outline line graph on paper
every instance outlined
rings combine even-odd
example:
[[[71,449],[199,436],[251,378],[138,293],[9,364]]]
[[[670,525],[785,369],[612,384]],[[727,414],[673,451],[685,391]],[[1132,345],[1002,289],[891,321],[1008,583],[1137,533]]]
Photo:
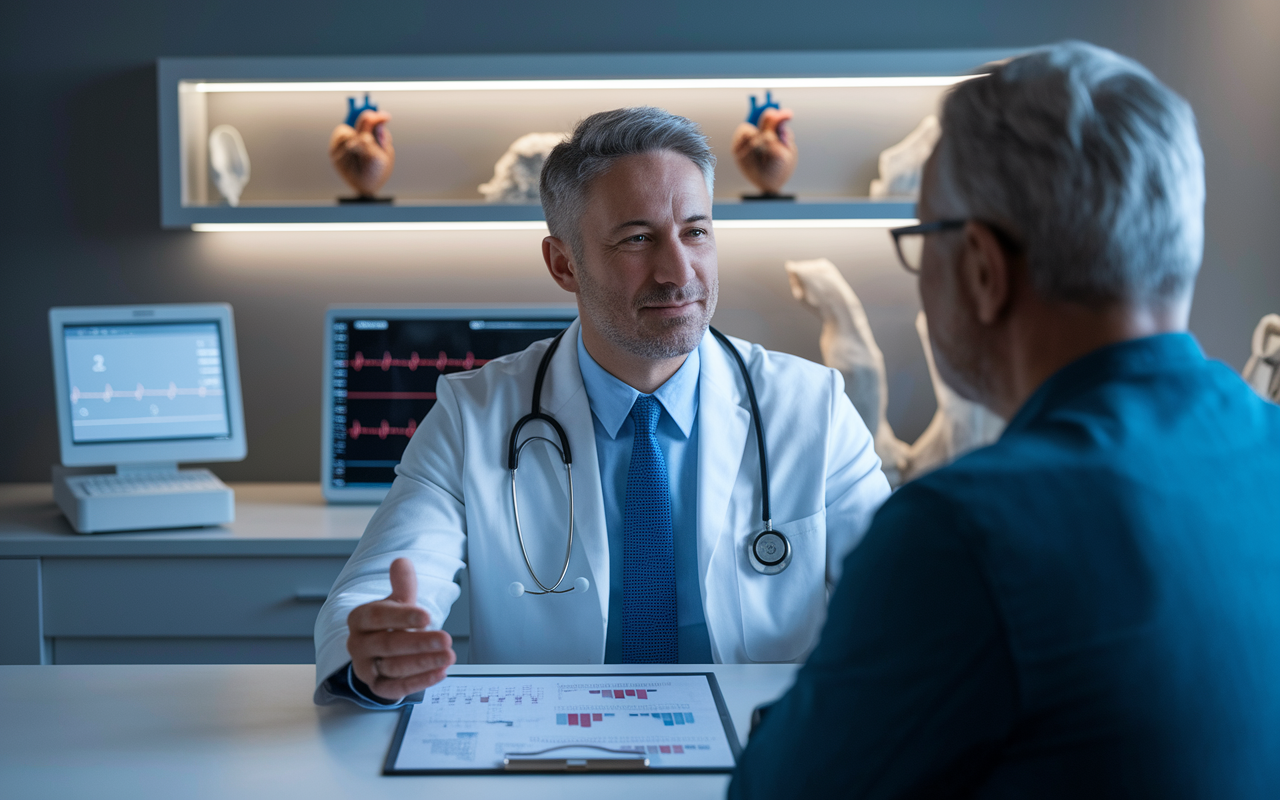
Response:
[[[229,435],[220,336],[216,323],[184,323],[106,327],[70,326],[63,330],[72,436],[77,443],[158,439],[219,437]]]
[[[437,400],[437,382],[441,376],[481,368],[492,360],[520,350],[568,325],[567,319],[498,320],[395,318],[373,320],[336,317],[328,334],[331,338],[330,439],[332,469],[328,479],[333,486],[385,487],[391,484],[403,453]]]

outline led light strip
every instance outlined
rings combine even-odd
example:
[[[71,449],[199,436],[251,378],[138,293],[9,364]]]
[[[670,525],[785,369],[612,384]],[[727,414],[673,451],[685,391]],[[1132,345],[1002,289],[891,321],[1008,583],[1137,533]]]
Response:
[[[785,78],[771,77],[691,79],[586,79],[538,80],[342,81],[241,82],[180,82],[181,88],[202,93],[247,92],[350,92],[435,91],[588,90],[648,89],[744,89],[947,87],[978,75],[954,76],[839,77]]]
[[[190,227],[197,232],[339,232],[466,231],[547,231],[545,223],[537,221],[478,221],[474,222],[420,222],[362,223],[355,222],[315,223],[196,223]],[[917,224],[917,220],[908,218],[884,218],[880,219],[786,219],[724,220],[713,223],[716,229],[750,229],[763,230],[888,228]]]

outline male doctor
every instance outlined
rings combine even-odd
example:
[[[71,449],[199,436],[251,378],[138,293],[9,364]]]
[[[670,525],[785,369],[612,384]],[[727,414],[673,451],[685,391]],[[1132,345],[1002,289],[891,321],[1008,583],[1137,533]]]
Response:
[[[539,406],[562,425],[570,449],[571,476],[557,450],[537,439],[521,451],[516,487],[523,544],[517,533],[507,450],[511,429],[531,408],[536,373],[551,341],[438,381],[437,402],[409,443],[392,486],[322,608],[316,624],[317,703],[344,698],[370,708],[393,706],[442,679],[455,660],[450,635],[438,629],[461,592],[454,576],[470,568],[471,661],[475,663],[735,663],[799,661],[815,645],[840,565],[890,491],[866,427],[847,398],[838,372],[733,339],[754,384],[768,456],[770,516],[790,542],[792,560],[779,574],[763,574],[753,565],[748,548],[763,528],[761,467],[746,383],[729,349],[708,332],[718,295],[716,243],[711,218],[714,157],[696,124],[656,108],[630,108],[590,115],[547,158],[541,177],[541,196],[550,234],[543,242],[543,257],[555,283],[576,295],[580,318],[562,336],[547,365]],[[535,421],[520,436],[560,441],[551,426]],[[558,593],[535,593],[554,584],[563,571]]]

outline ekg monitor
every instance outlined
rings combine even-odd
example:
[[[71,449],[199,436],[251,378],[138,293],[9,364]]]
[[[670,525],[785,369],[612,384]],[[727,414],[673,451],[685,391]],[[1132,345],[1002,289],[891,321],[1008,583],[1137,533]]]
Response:
[[[226,304],[56,308],[49,311],[62,462],[66,466],[102,466],[126,464],[237,460],[244,457],[246,450],[232,313]]]
[[[322,488],[330,502],[379,503],[390,487],[407,443],[435,402],[436,383],[440,375],[483,367],[487,361],[521,350],[566,328],[577,316],[576,308],[551,306],[510,308],[407,307],[389,308],[330,308],[326,315],[322,439]]]

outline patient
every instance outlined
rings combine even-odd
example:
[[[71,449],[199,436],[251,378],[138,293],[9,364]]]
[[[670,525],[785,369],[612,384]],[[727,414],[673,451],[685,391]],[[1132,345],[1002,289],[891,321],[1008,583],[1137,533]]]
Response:
[[[1028,55],[955,87],[943,102],[942,139],[926,166],[916,232],[899,232],[901,259],[916,272],[940,372],[953,389],[1010,420],[1000,440],[900,489],[880,510],[864,543],[847,558],[820,643],[786,695],[764,713],[732,783],[730,797],[1179,797],[1254,798],[1280,797],[1280,409],[1260,399],[1226,365],[1208,360],[1185,328],[1203,248],[1203,161],[1190,106],[1136,63],[1096,47],[1070,42]]]

